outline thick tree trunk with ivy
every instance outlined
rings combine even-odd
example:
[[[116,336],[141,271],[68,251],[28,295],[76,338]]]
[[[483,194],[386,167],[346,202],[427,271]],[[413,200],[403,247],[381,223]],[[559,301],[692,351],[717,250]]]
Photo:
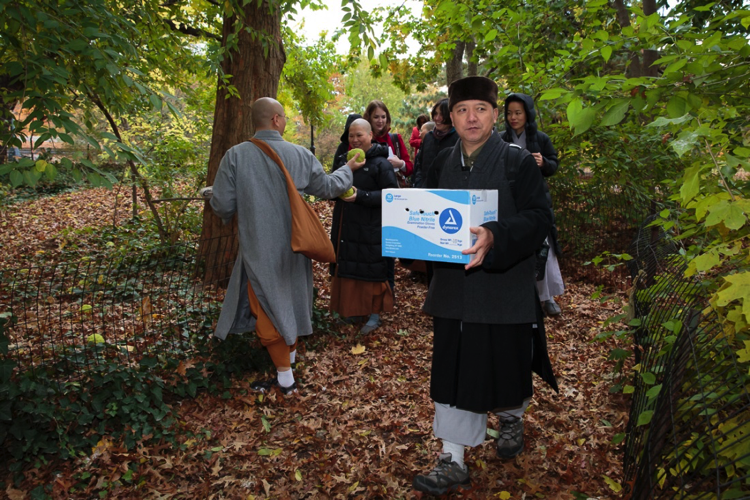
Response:
[[[271,11],[268,2],[249,2],[244,8],[241,19],[236,15],[224,19],[222,43],[225,47],[228,39],[237,33],[237,48],[225,57],[222,66],[224,74],[232,75],[230,83],[239,95],[231,95],[225,85],[219,80],[217,92],[213,130],[206,185],[213,185],[221,159],[229,148],[251,138],[254,132],[251,117],[251,106],[256,99],[262,97],[276,97],[281,73],[285,60],[281,36],[280,11]],[[205,267],[203,271],[204,282],[226,284],[236,258],[238,245],[236,219],[232,224],[224,225],[211,209],[207,202],[204,209],[200,251]],[[247,32],[248,28],[257,34],[254,36]]]

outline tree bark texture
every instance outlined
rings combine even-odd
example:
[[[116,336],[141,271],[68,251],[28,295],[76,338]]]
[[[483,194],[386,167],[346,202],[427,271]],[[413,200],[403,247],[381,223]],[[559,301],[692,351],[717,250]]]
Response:
[[[206,185],[212,186],[221,160],[228,149],[252,137],[254,132],[251,109],[253,101],[261,97],[276,97],[281,73],[285,60],[281,34],[281,17],[278,7],[265,0],[261,3],[253,1],[246,4],[242,13],[224,18],[222,44],[226,46],[228,38],[237,31],[237,47],[226,55],[222,63],[223,73],[233,75],[230,82],[236,89],[240,96],[232,96],[220,80],[217,88],[216,103]],[[215,215],[207,201],[204,208],[202,232],[199,252],[204,268],[196,271],[203,275],[205,284],[215,283],[224,286],[228,281],[237,253],[238,244],[236,219],[232,224],[226,225]],[[248,34],[248,29],[257,35]]]
[[[659,58],[656,50],[647,49],[642,52],[642,56],[637,52],[633,51],[630,55],[630,62],[626,74],[628,77],[633,78],[644,76],[658,76],[658,67],[652,65]],[[614,0],[613,3],[621,29],[631,25],[630,18],[630,13],[623,0]],[[657,12],[656,0],[644,0],[642,5],[643,9],[643,13],[647,16]]]
[[[11,136],[11,129],[12,121],[14,117],[13,110],[17,104],[17,100],[13,100],[0,107],[0,138],[4,139],[0,141],[0,165],[8,162],[8,148],[6,142]],[[4,82],[0,82],[4,86],[0,86],[0,88],[7,88]]]
[[[474,40],[466,43],[465,48],[466,57],[467,63],[467,76],[478,76],[478,63],[476,60],[472,60],[473,54],[476,44]]]
[[[642,68],[643,76],[657,77],[659,73],[659,67],[652,64],[657,60],[659,56],[657,51],[652,49],[647,49],[643,51]],[[644,15],[649,16],[657,12],[657,5],[655,0],[643,0],[642,4]]]
[[[449,85],[456,80],[462,78],[463,72],[463,56],[465,48],[465,42],[456,39],[456,46],[450,58],[446,63],[446,85]]]

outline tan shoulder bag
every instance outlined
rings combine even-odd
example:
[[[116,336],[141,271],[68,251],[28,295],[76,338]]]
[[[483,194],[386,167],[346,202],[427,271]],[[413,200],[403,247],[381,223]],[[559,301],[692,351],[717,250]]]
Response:
[[[319,217],[309,204],[300,196],[290,175],[277,153],[264,141],[254,138],[249,140],[259,148],[275,162],[277,163],[285,177],[292,216],[291,235],[291,245],[293,252],[300,253],[313,260],[320,262],[330,263],[336,260],[333,246],[330,239],[320,221]]]

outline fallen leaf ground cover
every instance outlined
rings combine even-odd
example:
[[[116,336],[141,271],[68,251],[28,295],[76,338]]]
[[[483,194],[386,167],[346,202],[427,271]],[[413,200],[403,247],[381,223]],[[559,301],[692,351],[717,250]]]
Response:
[[[423,276],[396,266],[397,310],[383,316],[383,325],[369,336],[359,336],[357,326],[332,326],[331,332],[318,332],[300,343],[296,375],[302,390],[287,398],[276,391],[264,396],[250,391],[251,382],[266,375],[249,370],[233,380],[229,398],[205,393],[173,403],[180,427],[179,445],[145,444],[127,451],[120,443],[103,440],[87,457],[26,469],[20,484],[3,477],[7,497],[20,498],[40,484],[54,484],[53,498],[419,498],[411,488],[413,475],[433,468],[440,446],[432,435],[432,404],[428,394],[431,351],[431,319],[420,311],[427,287]],[[561,390],[558,395],[535,376],[535,394],[525,420],[525,452],[506,462],[496,457],[492,438],[466,453],[474,487],[455,497],[534,499],[618,498],[617,485],[622,483],[622,454],[611,438],[625,430],[629,401],[620,394],[611,394],[614,362],[608,359],[609,352],[619,344],[615,338],[594,342],[604,320],[619,311],[618,301],[593,300],[594,284],[572,282],[559,302],[564,314],[546,321],[549,350]],[[96,229],[113,222],[113,191],[86,190],[17,204],[2,209],[0,268],[18,267],[42,260],[48,263],[66,256],[60,240],[71,225],[79,225],[75,244],[99,248]],[[318,307],[326,308],[329,295],[327,266],[315,264],[315,284],[319,288]],[[330,203],[315,203],[324,220],[330,220]],[[125,197],[119,202],[121,217],[129,216],[129,200]],[[498,421],[490,417],[490,427],[496,427]]]

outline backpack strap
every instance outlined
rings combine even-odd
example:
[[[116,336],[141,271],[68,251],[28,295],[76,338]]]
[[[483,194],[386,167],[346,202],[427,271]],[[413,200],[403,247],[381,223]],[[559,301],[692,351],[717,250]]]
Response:
[[[393,144],[393,147],[394,153],[397,157],[401,158],[400,151],[400,144],[398,140],[398,134],[394,133],[389,133],[389,135]]]
[[[505,164],[505,174],[508,181],[511,192],[515,201],[516,197],[516,189],[515,184],[520,168],[520,158],[523,148],[516,144],[512,143],[506,143],[509,147],[507,148],[504,160]]]

